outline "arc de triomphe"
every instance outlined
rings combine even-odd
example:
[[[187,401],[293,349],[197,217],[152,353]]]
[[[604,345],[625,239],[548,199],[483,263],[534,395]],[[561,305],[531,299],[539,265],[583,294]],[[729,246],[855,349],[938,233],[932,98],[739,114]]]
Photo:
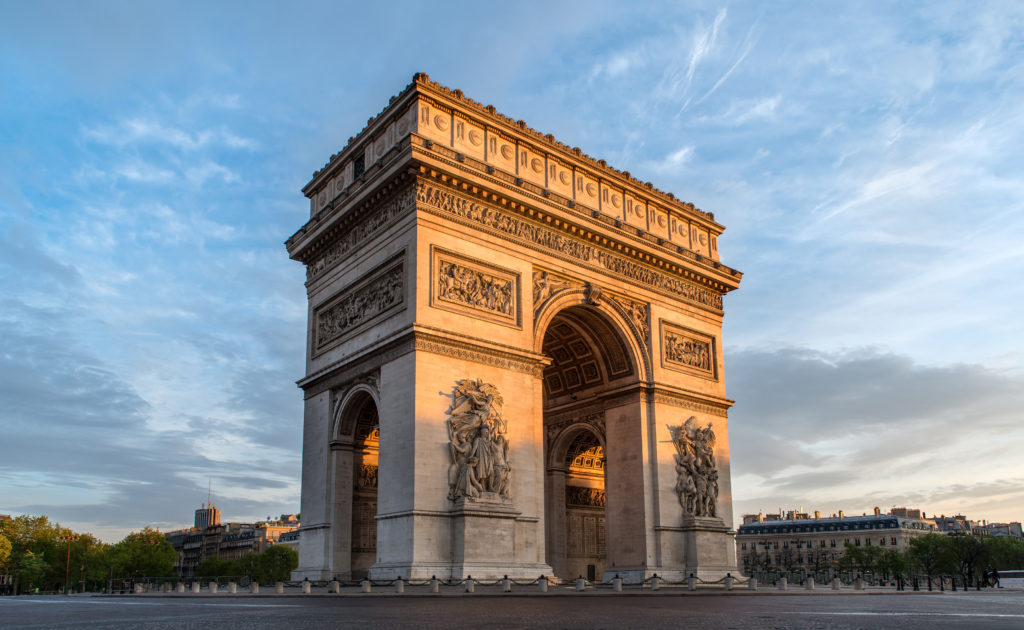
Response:
[[[737,288],[742,274],[720,263],[717,241],[724,229],[712,216],[573,148],[419,75],[317,172],[303,191],[310,200],[310,220],[285,242],[291,258],[306,264],[309,307],[306,375],[299,383],[305,398],[299,579],[403,578],[577,577],[679,578],[691,573],[710,580],[736,570],[727,421],[721,335],[723,295]]]

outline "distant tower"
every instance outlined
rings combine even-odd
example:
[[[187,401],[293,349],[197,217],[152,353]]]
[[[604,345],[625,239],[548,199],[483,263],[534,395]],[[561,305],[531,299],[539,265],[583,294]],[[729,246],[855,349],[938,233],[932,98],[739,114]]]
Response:
[[[215,508],[215,504],[211,501],[212,487],[212,479],[208,493],[208,502],[203,504],[203,507],[195,511],[195,528],[201,529],[220,524],[220,510]]]

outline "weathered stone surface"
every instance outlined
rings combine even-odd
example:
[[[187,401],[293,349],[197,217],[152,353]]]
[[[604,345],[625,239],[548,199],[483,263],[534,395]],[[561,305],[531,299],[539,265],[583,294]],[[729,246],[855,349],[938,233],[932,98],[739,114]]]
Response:
[[[713,216],[501,115],[419,75],[303,188],[311,203],[311,219],[285,243],[292,258],[306,264],[309,323],[306,357],[302,500],[303,528],[298,579],[363,578],[536,578],[542,574],[562,579],[661,576],[674,581],[692,572],[710,580],[736,570],[729,464],[727,411],[720,340],[724,294],[738,287],[742,274],[720,263],[718,239],[724,229]]]

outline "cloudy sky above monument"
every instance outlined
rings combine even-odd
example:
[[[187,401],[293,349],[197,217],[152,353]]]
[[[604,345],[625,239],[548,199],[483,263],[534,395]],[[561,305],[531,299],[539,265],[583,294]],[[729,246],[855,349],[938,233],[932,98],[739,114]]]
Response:
[[[146,525],[188,526],[210,479],[225,519],[250,519],[298,511],[302,404],[295,382],[302,374],[306,310],[302,265],[288,260],[282,243],[309,215],[299,188],[419,71],[714,213],[728,228],[720,243],[723,261],[746,272],[741,290],[726,298],[726,379],[736,406],[730,416],[735,512],[802,508],[853,513],[898,505],[992,520],[1021,520],[1024,437],[1024,177],[1024,7],[1010,3],[847,4],[819,3],[603,3],[540,2],[488,9],[478,3],[69,3],[0,1],[0,512],[43,514],[111,540]]]

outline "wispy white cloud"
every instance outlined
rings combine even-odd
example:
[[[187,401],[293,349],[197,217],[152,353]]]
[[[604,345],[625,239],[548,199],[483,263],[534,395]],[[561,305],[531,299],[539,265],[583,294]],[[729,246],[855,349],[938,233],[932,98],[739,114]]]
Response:
[[[216,144],[238,149],[253,149],[258,147],[258,143],[252,139],[241,137],[225,129],[206,129],[194,132],[190,132],[174,127],[167,126],[157,121],[141,118],[130,118],[116,125],[85,128],[82,133],[86,138],[100,143],[123,147],[130,144],[147,143],[167,145],[185,151],[195,151]]]

